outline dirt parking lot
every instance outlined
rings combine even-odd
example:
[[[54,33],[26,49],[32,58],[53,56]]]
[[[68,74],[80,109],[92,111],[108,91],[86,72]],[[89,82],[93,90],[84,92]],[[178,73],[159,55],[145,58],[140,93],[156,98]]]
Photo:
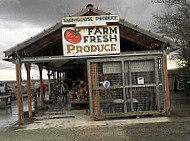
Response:
[[[131,125],[123,127],[100,127],[92,128],[88,127],[82,128],[54,129],[47,129],[38,130],[16,131],[12,131],[8,132],[0,133],[0,141],[117,141],[115,140],[122,141],[186,141],[190,140],[190,119],[185,119],[187,120],[176,121],[178,122],[147,124],[139,124]]]
[[[190,96],[183,93],[171,93],[172,99],[171,98],[172,105],[172,114],[171,118],[172,122],[153,123],[139,124],[135,124],[112,126],[97,126],[89,127],[91,126],[83,127],[79,127],[63,129],[55,128],[46,129],[26,130],[20,130],[15,131],[15,130],[3,132],[0,133],[0,141],[117,141],[115,140],[122,141],[186,141],[190,140]]]

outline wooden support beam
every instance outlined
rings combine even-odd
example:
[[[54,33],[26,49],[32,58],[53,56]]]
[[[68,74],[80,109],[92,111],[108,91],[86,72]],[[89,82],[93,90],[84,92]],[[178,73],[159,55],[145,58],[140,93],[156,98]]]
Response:
[[[92,81],[91,74],[92,74],[91,71],[91,66],[90,66],[91,64],[88,59],[87,62],[87,67],[88,77],[88,81],[89,95],[89,105],[90,115],[92,119],[94,115],[93,104],[92,88],[92,83],[91,79]]]
[[[120,35],[123,39],[128,40],[136,44],[141,46],[146,49],[160,49],[160,47],[164,44],[160,41],[145,35],[129,28],[128,28],[121,26],[120,27]]]
[[[61,72],[58,71],[57,74],[57,83],[60,87],[61,86]],[[59,88],[59,86],[57,89],[59,89],[57,91],[59,95],[61,92]]]
[[[53,87],[52,92],[52,99],[55,103],[57,100],[56,98],[57,94],[54,89]],[[57,83],[56,82],[56,73],[57,72],[53,71],[53,83]],[[54,88],[54,84],[53,85]]]
[[[97,75],[98,63],[94,62],[90,64],[92,65],[92,67],[91,72],[92,70],[91,75],[92,88],[96,86],[96,79]],[[96,91],[92,91],[93,103],[94,110],[93,108],[94,112],[94,115],[98,115],[99,113],[99,102],[98,95]]]
[[[57,79],[56,78],[55,71],[51,72],[53,73],[53,80]]]
[[[21,65],[22,64],[18,63],[16,65],[16,73],[17,87],[17,95],[18,109],[18,115],[19,125],[23,125],[24,123],[24,119],[23,104],[22,90],[21,83]]]
[[[164,55],[164,60],[163,58],[164,62],[164,67],[165,79],[165,83],[166,97],[166,103],[167,115],[170,116],[171,114],[171,103],[170,99],[169,86],[168,76],[167,63],[167,55]]]
[[[44,93],[44,89],[43,91],[44,88],[42,87],[44,87],[42,75],[43,66],[44,65],[40,64],[37,66],[39,67],[40,81],[40,85],[41,99],[41,107],[43,105],[45,98]]]
[[[58,84],[60,80],[59,77],[59,71],[57,71],[57,82]]]
[[[51,76],[49,68],[48,69],[48,75],[47,73],[48,77],[48,86],[49,96],[49,100],[51,100]]]
[[[27,87],[28,101],[28,108],[29,118],[32,118],[32,109],[31,94],[31,80],[30,76],[31,64],[30,63],[26,63],[25,66],[27,73]]]
[[[61,29],[54,32],[48,36],[44,38],[43,38],[40,40],[30,45],[26,48],[23,49],[23,53],[28,54],[35,54],[40,51],[42,50],[43,51],[47,49],[51,46],[56,44],[57,42],[61,41],[62,33],[61,35],[61,30]]]

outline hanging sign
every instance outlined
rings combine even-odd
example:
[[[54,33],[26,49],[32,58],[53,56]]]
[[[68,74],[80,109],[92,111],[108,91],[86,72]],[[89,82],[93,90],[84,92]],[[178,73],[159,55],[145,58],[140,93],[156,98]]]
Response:
[[[67,26],[68,25],[75,25],[75,27],[82,27],[97,26],[103,26],[107,25],[107,23],[115,22],[119,22],[119,16],[117,15],[102,15],[100,16],[87,16],[71,17],[64,17],[62,20],[62,24]]]
[[[144,83],[144,77],[138,77],[137,80],[137,84],[139,85],[143,85]]]
[[[100,27],[82,27],[78,28],[74,27],[66,27],[62,28],[63,44],[63,50],[64,56],[74,56],[91,55],[110,54],[116,54],[120,53],[120,41],[119,30],[119,26],[102,26]]]

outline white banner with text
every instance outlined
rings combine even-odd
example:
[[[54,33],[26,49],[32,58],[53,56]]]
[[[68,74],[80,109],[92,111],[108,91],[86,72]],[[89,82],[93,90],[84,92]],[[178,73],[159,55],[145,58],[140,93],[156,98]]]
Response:
[[[120,41],[119,26],[103,26],[101,27],[91,27],[85,28],[65,27],[62,28],[63,44],[63,52],[64,56],[75,56],[92,55],[111,54],[116,54],[120,53]]]
[[[118,15],[102,15],[98,16],[87,16],[71,17],[64,17],[62,20],[62,24],[66,26],[67,25],[75,25],[77,27],[81,27],[96,26],[104,26],[108,24],[106,23],[112,23],[119,22],[119,20],[120,20]]]

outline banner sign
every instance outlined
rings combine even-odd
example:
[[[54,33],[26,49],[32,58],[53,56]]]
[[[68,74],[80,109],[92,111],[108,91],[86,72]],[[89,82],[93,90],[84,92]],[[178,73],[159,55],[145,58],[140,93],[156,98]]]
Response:
[[[76,25],[75,27],[96,26],[103,26],[108,25],[105,23],[115,22],[119,22],[119,16],[117,15],[102,15],[100,16],[87,16],[71,17],[64,17],[62,20],[62,24],[65,25]]]
[[[116,54],[120,53],[120,41],[119,26],[102,26],[100,27],[88,27],[83,28],[67,27],[62,28],[63,48],[63,52],[64,56],[76,56],[91,55],[110,54]]]

